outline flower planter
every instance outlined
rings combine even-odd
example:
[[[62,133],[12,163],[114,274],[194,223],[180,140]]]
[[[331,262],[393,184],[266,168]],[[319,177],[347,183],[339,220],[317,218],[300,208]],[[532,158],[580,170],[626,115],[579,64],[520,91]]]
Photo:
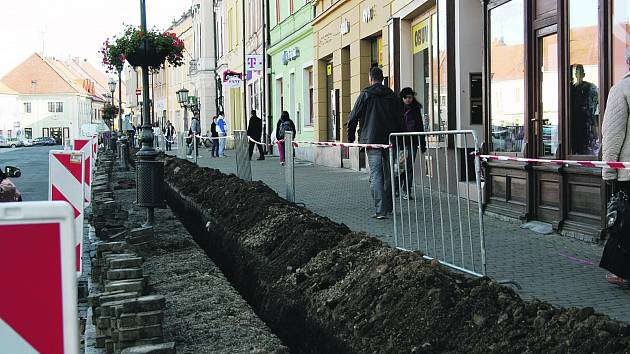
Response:
[[[140,66],[157,67],[163,64],[166,58],[166,55],[158,50],[155,46],[150,43],[142,42],[138,48],[134,52],[127,54],[126,59],[130,65],[134,66]]]

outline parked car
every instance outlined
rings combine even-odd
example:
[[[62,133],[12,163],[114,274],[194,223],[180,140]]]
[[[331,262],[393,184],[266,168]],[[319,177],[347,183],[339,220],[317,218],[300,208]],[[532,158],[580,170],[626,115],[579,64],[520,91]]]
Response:
[[[33,142],[32,139],[23,139],[22,141],[24,146],[33,146]]]
[[[24,145],[22,141],[17,139],[18,138],[0,138],[0,147],[8,147],[12,148],[25,146]]]
[[[48,146],[57,145],[57,143],[54,138],[48,137],[39,137],[34,139],[33,138],[32,145],[37,146]]]

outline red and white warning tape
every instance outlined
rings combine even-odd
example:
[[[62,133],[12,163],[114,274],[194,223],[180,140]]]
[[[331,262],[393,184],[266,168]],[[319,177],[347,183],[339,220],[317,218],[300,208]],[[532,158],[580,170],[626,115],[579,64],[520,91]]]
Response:
[[[506,161],[510,161],[532,163],[540,163],[562,165],[589,167],[601,167],[615,169],[630,169],[630,162],[601,161],[568,160],[539,159],[531,158],[523,158],[508,156],[484,155],[479,155],[480,158],[485,160]]]
[[[362,147],[371,148],[388,149],[392,147],[392,145],[378,144],[370,144],[350,143],[328,142],[306,141],[298,141],[300,140],[292,142],[294,147],[299,147],[299,144],[307,144],[319,146],[328,146],[351,147]],[[286,141],[283,139],[275,142],[271,144],[266,144],[258,141],[248,136],[249,141],[253,142],[259,145],[264,145],[271,146]]]
[[[303,141],[294,141],[294,145],[305,144],[309,144],[319,146],[328,146],[351,147],[362,147],[380,149],[388,149],[392,147],[392,145],[382,144],[369,144],[351,143],[329,142],[325,142]]]

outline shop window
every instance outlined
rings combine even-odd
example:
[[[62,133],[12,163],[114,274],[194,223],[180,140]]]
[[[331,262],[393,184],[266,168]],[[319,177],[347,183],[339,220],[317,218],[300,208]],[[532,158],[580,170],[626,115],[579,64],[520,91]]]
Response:
[[[24,134],[26,139],[31,139],[33,138],[32,133],[32,128],[25,128],[24,130]]]
[[[569,87],[569,142],[572,154],[581,155],[597,155],[599,151],[598,135],[599,123],[599,52],[598,0],[572,0],[569,4],[569,35],[570,67],[571,75]]]
[[[489,16],[490,30],[489,47],[490,70],[488,79],[490,83],[490,116],[491,150],[497,152],[522,152],[524,137],[524,94],[525,90],[524,63],[525,54],[524,47],[524,0],[513,0],[490,10]],[[514,104],[518,101],[522,104]]]
[[[624,56],[625,52],[630,46],[630,2],[627,0],[613,0],[612,43],[613,83],[619,82],[628,72],[628,64],[625,63]]]
[[[314,115],[313,111],[314,105],[314,96],[313,75],[313,71],[312,67],[308,69],[307,77],[308,77],[308,112],[307,118],[306,125],[311,126],[314,124]]]
[[[371,67],[382,67],[383,63],[382,40],[382,36],[378,36],[371,39],[370,45],[371,45],[370,57],[371,61]]]

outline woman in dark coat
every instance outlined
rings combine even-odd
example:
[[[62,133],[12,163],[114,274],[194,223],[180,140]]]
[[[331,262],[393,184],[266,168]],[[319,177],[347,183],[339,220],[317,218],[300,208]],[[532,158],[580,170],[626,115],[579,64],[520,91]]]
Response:
[[[422,105],[416,99],[414,90],[410,87],[406,87],[401,90],[400,95],[402,103],[402,118],[404,132],[423,132],[424,128],[422,118]],[[404,137],[404,141],[405,149],[407,150],[405,172],[400,174],[400,184],[404,192],[408,187],[410,191],[413,186],[413,164],[416,159],[418,148],[424,153],[426,152],[426,141],[425,136]],[[407,193],[403,193],[403,198],[407,198]]]

